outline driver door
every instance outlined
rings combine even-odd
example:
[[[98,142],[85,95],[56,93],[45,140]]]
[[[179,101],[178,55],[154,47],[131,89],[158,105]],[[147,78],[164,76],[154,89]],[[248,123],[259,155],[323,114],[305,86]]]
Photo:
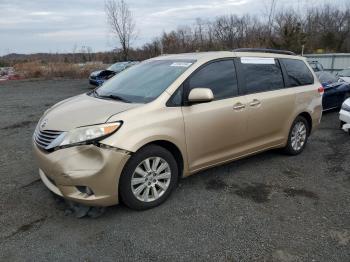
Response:
[[[244,97],[240,97],[239,94],[235,68],[233,59],[226,59],[224,60],[217,60],[204,65],[188,78],[185,84],[185,98],[187,98],[190,91],[194,88],[210,88],[214,95],[214,100],[210,102],[192,104],[182,107],[185,126],[185,132],[189,165],[190,171],[196,171],[231,159],[239,155],[244,149],[246,139],[247,123],[246,102]]]

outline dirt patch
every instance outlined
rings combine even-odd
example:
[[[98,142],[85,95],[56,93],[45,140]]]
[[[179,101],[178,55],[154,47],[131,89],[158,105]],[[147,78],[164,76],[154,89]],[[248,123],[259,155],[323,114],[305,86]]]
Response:
[[[316,200],[320,199],[319,198],[319,196],[315,193],[314,192],[303,189],[302,189],[287,188],[282,191],[289,197],[294,197],[299,196],[308,198]]]
[[[21,186],[21,188],[27,188],[35,184],[41,180],[40,178],[37,179],[25,185]]]
[[[304,189],[288,188],[283,188],[278,186],[268,185],[261,183],[256,183],[244,185],[243,186],[235,184],[227,184],[224,180],[218,179],[212,179],[206,182],[206,190],[223,191],[228,191],[242,198],[249,199],[257,203],[265,203],[271,201],[272,190],[276,193],[284,193],[288,197],[303,197],[315,200],[319,200],[319,196],[315,193],[309,190]]]
[[[220,179],[212,179],[210,180],[206,183],[206,189],[211,190],[225,190],[228,186],[229,185],[222,180]]]
[[[266,185],[261,183],[257,183],[253,185],[248,185],[244,187],[241,187],[233,191],[233,193],[243,198],[249,199],[252,200],[257,203],[264,203],[270,201],[271,197],[271,186]]]
[[[337,241],[338,244],[342,246],[347,245],[350,243],[350,231],[346,230],[341,231],[335,230],[331,230],[330,233],[331,238]]]
[[[35,121],[21,121],[23,122],[13,124],[8,126],[6,126],[0,129],[3,130],[14,129],[27,127],[30,126],[30,125],[35,123]]]
[[[228,184],[222,180],[220,179],[210,179],[206,184],[206,189],[211,190],[220,191],[224,190],[228,190],[232,193],[242,198],[249,199],[257,203],[264,203],[270,201],[271,197],[272,186],[266,185],[261,183],[247,184],[249,185],[240,186],[236,184]]]
[[[9,238],[14,236],[20,233],[22,233],[26,232],[30,230],[34,227],[37,226],[37,227],[41,226],[41,225],[46,219],[46,217],[42,217],[27,224],[25,224],[21,226],[15,231],[10,235],[7,237],[5,238]]]
[[[291,178],[295,178],[300,177],[303,175],[301,171],[297,169],[293,168],[288,168],[282,171],[285,175],[286,175]]]

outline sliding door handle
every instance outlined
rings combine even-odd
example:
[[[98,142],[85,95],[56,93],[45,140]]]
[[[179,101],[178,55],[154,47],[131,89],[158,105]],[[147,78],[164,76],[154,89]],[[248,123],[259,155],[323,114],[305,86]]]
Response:
[[[255,99],[253,101],[248,104],[252,107],[256,107],[261,105],[261,102],[259,100]]]

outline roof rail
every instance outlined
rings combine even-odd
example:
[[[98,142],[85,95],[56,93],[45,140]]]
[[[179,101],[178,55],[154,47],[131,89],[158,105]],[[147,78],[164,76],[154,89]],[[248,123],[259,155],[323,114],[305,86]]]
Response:
[[[285,50],[272,49],[262,48],[239,48],[232,51],[237,52],[255,52],[272,53],[278,54],[293,55],[297,55],[294,52]]]

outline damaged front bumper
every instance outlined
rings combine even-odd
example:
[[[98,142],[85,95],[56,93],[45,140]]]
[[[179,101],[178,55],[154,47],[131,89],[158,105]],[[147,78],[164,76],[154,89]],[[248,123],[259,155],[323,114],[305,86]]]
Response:
[[[118,204],[118,182],[123,168],[130,156],[129,152],[112,148],[104,148],[93,145],[84,145],[66,148],[49,153],[43,151],[34,144],[34,154],[39,165],[39,173],[43,182],[52,192],[65,198],[73,201],[88,205],[97,206],[109,206]]]

